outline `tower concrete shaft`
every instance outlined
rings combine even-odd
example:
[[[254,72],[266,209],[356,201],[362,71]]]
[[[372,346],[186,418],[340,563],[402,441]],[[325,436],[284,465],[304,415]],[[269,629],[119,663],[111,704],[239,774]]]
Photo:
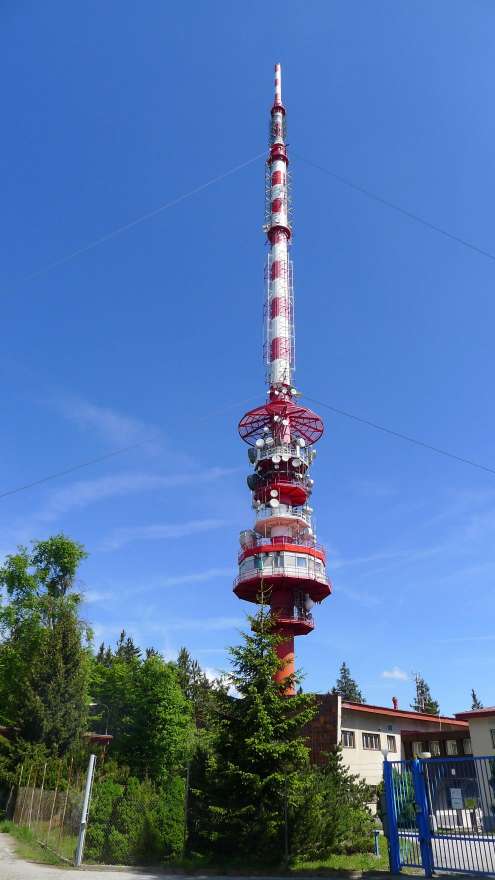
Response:
[[[315,626],[310,608],[331,594],[331,586],[326,574],[326,553],[316,540],[312,508],[308,503],[314,485],[309,470],[317,452],[313,447],[324,431],[320,416],[298,403],[299,393],[292,384],[295,366],[294,343],[293,273],[290,258],[291,235],[288,160],[286,144],[286,111],[282,101],[281,67],[278,63],[275,67],[275,94],[271,112],[269,154],[267,160],[265,226],[269,247],[265,277],[265,338],[264,351],[268,388],[268,402],[245,414],[239,424],[240,436],[249,444],[248,455],[253,471],[247,478],[256,518],[253,527],[240,534],[239,573],[233,589],[239,598],[255,603],[269,602],[276,630],[282,639],[276,651],[283,665],[276,677],[287,695],[293,694],[294,654],[294,636],[310,633]]]

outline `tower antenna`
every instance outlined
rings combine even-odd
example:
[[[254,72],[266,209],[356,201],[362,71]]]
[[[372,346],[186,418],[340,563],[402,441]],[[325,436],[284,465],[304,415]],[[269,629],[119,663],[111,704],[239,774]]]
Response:
[[[314,623],[311,608],[331,594],[331,585],[326,573],[326,553],[317,543],[310,499],[313,486],[310,468],[316,453],[313,446],[323,434],[323,422],[319,416],[297,402],[299,394],[293,384],[295,359],[293,272],[290,256],[291,235],[288,157],[286,142],[286,110],[282,101],[282,83],[281,64],[275,64],[274,100],[271,110],[269,152],[266,167],[266,191],[265,230],[269,247],[265,272],[264,356],[268,389],[267,402],[245,414],[238,425],[241,438],[250,445],[248,455],[253,471],[247,478],[255,514],[254,527],[240,533],[239,573],[233,589],[239,598],[258,604],[268,587],[272,614],[276,631],[282,638],[276,650],[282,663],[275,679],[283,686],[285,695],[294,694],[293,677],[295,668],[294,637],[313,631]]]

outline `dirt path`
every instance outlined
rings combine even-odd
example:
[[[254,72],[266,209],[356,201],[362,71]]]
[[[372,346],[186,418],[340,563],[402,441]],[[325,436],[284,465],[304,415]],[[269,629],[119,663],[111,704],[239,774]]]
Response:
[[[178,880],[177,875],[168,875],[158,872],[118,869],[103,870],[86,868],[81,871],[69,867],[64,868],[27,862],[19,858],[15,853],[15,842],[8,834],[0,833],[0,880],[70,880],[74,880],[78,873],[85,880],[168,880]]]

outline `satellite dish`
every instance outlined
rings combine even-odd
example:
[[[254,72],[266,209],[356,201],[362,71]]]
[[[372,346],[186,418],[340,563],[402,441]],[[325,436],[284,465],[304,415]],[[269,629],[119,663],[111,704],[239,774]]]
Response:
[[[269,429],[270,430],[268,426],[266,424],[263,429],[264,434],[265,433],[269,433]]]
[[[250,490],[255,491],[259,486],[261,482],[261,478],[256,474],[252,474],[247,476],[247,484]]]
[[[255,449],[249,446],[248,451],[248,457],[249,461],[253,464],[255,464],[257,459],[257,454]]]
[[[268,446],[273,446],[274,444],[274,439],[271,437],[267,437],[265,440],[265,445]]]
[[[313,508],[309,506],[307,506],[304,508],[305,512],[307,512],[309,514],[313,513]]]
[[[272,508],[276,508],[279,507],[280,502],[279,501],[277,498],[271,498],[269,503]]]
[[[288,462],[290,458],[290,455],[287,453],[283,453],[281,457],[283,462]]]
[[[261,438],[260,438],[256,440],[256,447],[259,449],[263,448],[265,444],[265,441]]]
[[[299,439],[298,437],[298,445],[302,447],[304,447],[306,446],[306,442],[304,438],[300,437]]]
[[[278,464],[274,464],[274,469],[277,470],[279,469],[280,465]]]
[[[308,484],[309,486],[313,486],[314,484],[314,480],[312,478],[308,478]]]
[[[272,459],[271,459],[274,464],[279,464],[281,460],[281,456],[279,454],[275,453],[272,457]]]
[[[273,490],[270,490],[270,495],[273,499],[274,498],[278,497],[279,492],[275,489],[271,489]]]
[[[295,459],[292,459],[291,463],[294,468],[299,468],[302,462],[301,463],[301,459],[297,458],[293,458]]]
[[[285,426],[289,425],[289,419],[285,418],[283,419],[282,420],[282,424]]]

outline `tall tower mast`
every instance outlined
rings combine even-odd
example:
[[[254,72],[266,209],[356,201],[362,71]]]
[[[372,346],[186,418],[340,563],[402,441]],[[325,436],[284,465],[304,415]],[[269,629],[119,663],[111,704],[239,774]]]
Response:
[[[255,603],[269,601],[278,632],[284,639],[277,648],[283,667],[276,676],[280,683],[295,672],[294,636],[308,634],[314,627],[311,608],[332,593],[326,573],[326,553],[317,543],[309,499],[314,484],[308,473],[316,453],[313,446],[323,434],[323,423],[319,416],[297,402],[299,394],[293,386],[294,346],[293,273],[289,254],[291,239],[289,196],[288,158],[286,144],[286,111],[282,101],[281,67],[278,63],[275,67],[275,94],[271,113],[269,153],[266,168],[266,203],[265,230],[269,246],[265,275],[266,297],[265,305],[264,352],[268,390],[268,402],[244,414],[239,424],[240,437],[249,444],[248,457],[254,471],[247,478],[255,513],[254,527],[240,533],[239,573],[233,589],[239,598]],[[293,689],[287,685],[285,692],[291,694]]]

